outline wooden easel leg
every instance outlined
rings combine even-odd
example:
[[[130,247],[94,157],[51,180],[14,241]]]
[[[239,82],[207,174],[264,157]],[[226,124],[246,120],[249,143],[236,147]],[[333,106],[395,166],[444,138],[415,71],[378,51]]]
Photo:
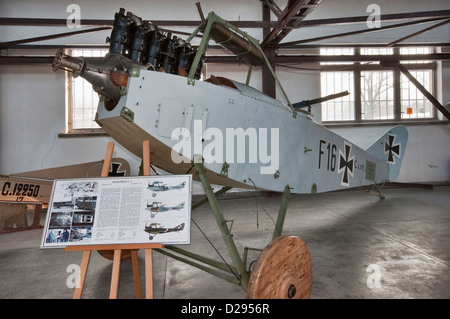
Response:
[[[145,140],[143,143],[143,175],[146,176],[150,176],[150,145],[148,140]]]
[[[114,143],[112,142],[108,142],[104,160],[103,167],[102,165],[101,177],[106,177],[109,175],[109,171],[111,166],[111,162],[113,154],[114,148]]]
[[[31,226],[29,227],[33,229],[40,228],[41,217],[42,209],[42,204],[36,204],[35,206],[34,204],[34,209],[33,222]]]
[[[145,249],[145,271],[146,295],[146,299],[153,299],[153,266],[152,253],[152,249]]]
[[[110,294],[109,298],[112,299],[117,299],[119,280],[120,267],[121,259],[121,255],[122,251],[121,249],[117,249],[115,250],[114,251],[114,255],[112,273],[110,290]]]
[[[81,299],[81,297],[85,281],[86,276],[91,254],[91,253],[90,249],[89,251],[84,251],[80,267],[80,272],[78,282],[74,292],[73,299]]]
[[[133,273],[134,281],[136,298],[138,299],[142,299],[141,288],[140,281],[140,277],[138,259],[138,250],[131,250],[131,254]]]
[[[145,285],[146,299],[153,299],[153,264],[152,249],[145,249]],[[150,145],[148,140],[143,141],[143,176],[150,176]]]

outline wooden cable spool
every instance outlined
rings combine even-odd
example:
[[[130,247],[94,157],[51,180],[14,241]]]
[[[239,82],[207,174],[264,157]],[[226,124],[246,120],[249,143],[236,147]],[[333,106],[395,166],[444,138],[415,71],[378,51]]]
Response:
[[[312,265],[311,256],[307,247],[303,240],[295,236],[281,236],[274,240],[263,250],[255,264],[254,268],[251,272],[247,293],[247,299],[310,299],[312,284]]]

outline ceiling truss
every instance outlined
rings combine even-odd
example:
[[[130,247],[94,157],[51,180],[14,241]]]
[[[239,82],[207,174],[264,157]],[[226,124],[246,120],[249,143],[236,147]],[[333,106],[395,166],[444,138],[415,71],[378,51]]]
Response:
[[[337,45],[320,43],[320,41],[334,38],[338,39],[346,36],[371,32],[376,32],[413,25],[428,23],[436,21],[437,23],[407,36],[385,44],[370,45],[374,47],[399,47],[403,46],[403,41],[417,35],[450,23],[450,10],[429,11],[405,13],[385,14],[380,17],[383,22],[403,21],[401,23],[388,25],[377,29],[370,29],[366,28],[349,32],[287,42],[282,41],[293,29],[309,27],[356,24],[367,22],[367,16],[344,17],[323,19],[315,19],[303,20],[324,1],[322,0],[289,0],[285,8],[280,8],[274,0],[261,0],[263,21],[228,21],[239,28],[259,28],[263,30],[263,40],[261,45],[266,51],[270,61],[274,63],[283,60],[289,60],[295,63],[299,63],[311,61],[322,61],[320,56],[314,57],[301,55],[284,57],[281,49],[307,49],[331,46],[340,47],[360,47],[365,44],[345,44]],[[10,41],[0,43],[0,50],[4,53],[0,55],[0,64],[17,63],[21,61],[25,63],[44,61],[48,61],[47,57],[8,57],[4,55],[5,50],[22,48],[27,50],[38,49],[52,49],[60,46],[40,44],[36,45],[30,44],[35,42],[106,30],[112,28],[113,20],[90,19],[80,21],[81,27],[93,27],[64,33],[59,33],[37,37]],[[21,26],[25,27],[40,26],[50,26],[59,27],[67,25],[67,19],[18,18],[0,17],[0,25],[7,26]],[[202,21],[186,20],[151,20],[161,28],[187,27],[197,27]],[[211,57],[210,61],[227,63],[234,58],[227,56]],[[449,47],[450,43],[429,43],[430,46]],[[448,54],[441,54],[440,59],[448,60]],[[271,21],[271,12],[278,20]],[[417,45],[428,45],[425,43],[417,43]],[[106,47],[106,45],[97,45],[96,47]],[[334,58],[326,57],[327,61]],[[342,59],[336,56],[336,61]],[[175,33],[180,31],[170,30]]]
[[[380,17],[383,22],[390,21],[401,21],[400,23],[375,29],[366,28],[349,32],[287,42],[282,42],[285,37],[293,30],[298,28],[363,23],[367,21],[367,16],[351,17],[344,17],[303,21],[307,16],[321,4],[324,0],[288,0],[285,9],[280,8],[274,0],[261,0],[263,21],[228,21],[239,28],[261,28],[263,32],[263,40],[260,45],[266,53],[269,62],[273,67],[278,63],[297,63],[333,61],[333,62],[352,61],[363,58],[369,61],[379,61],[383,66],[393,65],[406,75],[411,77],[410,80],[449,120],[450,113],[428,92],[419,84],[399,62],[403,57],[395,56],[341,56],[279,55],[280,50],[292,48],[301,49],[305,43],[318,42],[324,40],[371,32],[376,32],[436,21],[439,23],[432,25],[384,45],[386,47],[397,47],[404,41],[418,35],[450,23],[450,10],[446,10],[384,15]],[[94,28],[5,42],[0,43],[0,65],[10,64],[47,63],[52,63],[54,57],[30,56],[2,56],[4,51],[12,48],[17,49],[25,47],[29,50],[33,48],[48,48],[52,46],[38,45],[34,46],[29,44],[30,43],[71,36],[79,34],[102,31],[112,28],[113,20],[93,20],[81,20],[81,26]],[[35,26],[67,26],[67,20],[63,19],[4,18],[0,17],[0,25],[9,25],[30,27]],[[155,21],[151,21],[160,27],[197,27],[202,22],[189,20],[175,21]],[[271,76],[265,76],[268,68],[263,66],[263,92],[275,98],[275,83]],[[426,55],[427,60],[450,61],[450,53],[435,53]],[[213,57],[209,56],[205,62],[212,63],[236,62],[235,57]],[[309,48],[318,47],[324,44],[309,44]],[[411,59],[422,59],[426,56],[410,56]],[[277,21],[271,21],[271,12],[277,17]],[[437,46],[449,46],[449,43],[444,43]],[[176,34],[181,32],[169,30]]]

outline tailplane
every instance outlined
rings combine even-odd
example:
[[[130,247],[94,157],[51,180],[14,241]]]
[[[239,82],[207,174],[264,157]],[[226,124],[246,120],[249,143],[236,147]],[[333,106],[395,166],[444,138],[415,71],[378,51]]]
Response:
[[[380,159],[389,162],[389,180],[393,181],[397,179],[399,174],[408,138],[408,132],[405,127],[400,125],[392,128],[384,134],[370,146],[368,147],[366,151]]]

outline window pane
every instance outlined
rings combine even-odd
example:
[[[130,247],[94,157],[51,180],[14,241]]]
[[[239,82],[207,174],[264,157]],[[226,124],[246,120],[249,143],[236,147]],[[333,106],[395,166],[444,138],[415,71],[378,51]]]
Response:
[[[415,85],[410,82],[407,77],[402,74],[401,77],[401,119],[428,118],[434,117],[434,109],[432,103],[417,89]],[[432,91],[432,70],[410,70],[409,72],[430,92]]]
[[[70,72],[70,75],[69,85],[71,85],[71,97],[72,109],[71,107],[72,114],[68,117],[72,119],[70,129],[85,129],[100,128],[94,120],[99,100],[99,96],[93,89],[92,85],[81,77],[74,78]],[[104,56],[109,50],[90,50],[80,49],[78,50],[72,50],[71,55],[75,57],[82,56],[86,57],[97,56]]]
[[[321,48],[320,51],[320,55],[330,56],[349,55],[354,55],[354,49],[350,48]],[[322,62],[319,64],[324,65],[340,65],[351,64],[354,62]]]
[[[393,52],[393,48],[361,48],[360,50],[360,54],[363,55],[391,55],[395,52]]]
[[[401,48],[400,50],[400,54],[403,55],[411,55],[430,54],[431,52],[431,48],[425,47],[417,47],[413,48]],[[416,61],[401,61],[401,63],[406,63],[404,64],[411,63],[409,64],[426,63],[430,63],[431,61],[422,60],[418,60]]]
[[[394,119],[394,100],[393,77],[393,71],[365,71],[361,73],[361,118],[364,120],[373,120]]]
[[[394,53],[393,48],[361,48],[360,50],[360,54],[363,55],[391,55]],[[365,64],[379,64],[379,61],[372,61],[367,63]]]
[[[322,111],[322,121],[341,121],[354,120],[355,118],[354,102],[353,87],[354,83],[353,72],[321,72],[321,96],[324,96],[342,92],[347,90],[351,94],[340,98],[327,101],[321,103]]]

